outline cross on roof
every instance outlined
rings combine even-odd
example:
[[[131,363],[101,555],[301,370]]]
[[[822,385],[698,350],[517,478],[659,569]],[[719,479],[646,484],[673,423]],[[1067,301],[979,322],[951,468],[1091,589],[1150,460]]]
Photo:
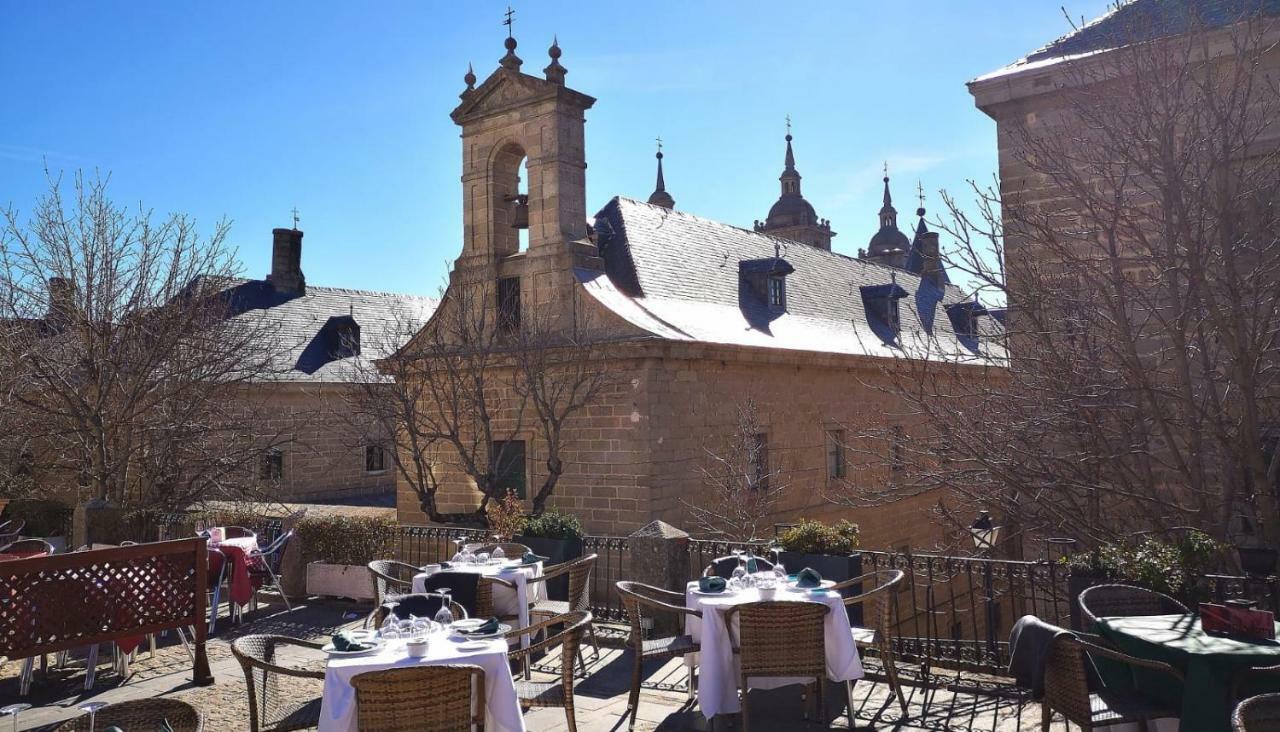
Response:
[[[787,134],[790,135],[791,133],[791,125],[792,127],[791,119],[788,113],[785,118],[786,124]]]
[[[509,37],[512,37],[513,29],[513,20],[514,12],[512,8],[508,6],[503,23],[508,27]]]
[[[662,151],[663,143],[662,139],[659,135],[656,139],[657,146],[657,150],[659,153]]]
[[[296,206],[292,209],[293,225],[293,229],[297,230],[299,222],[299,212]]]
[[[922,182],[918,180],[917,186],[919,205],[920,208],[924,208],[925,197],[924,190],[922,186]]]
[[[887,160],[885,160],[883,164],[883,171],[884,177],[888,178],[888,171]]]

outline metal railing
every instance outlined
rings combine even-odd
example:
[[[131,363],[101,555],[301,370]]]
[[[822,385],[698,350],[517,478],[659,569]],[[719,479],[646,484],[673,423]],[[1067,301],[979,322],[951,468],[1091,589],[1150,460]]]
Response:
[[[417,566],[449,560],[457,551],[455,540],[460,539],[469,543],[487,541],[489,534],[485,530],[446,526],[430,526],[402,525],[399,532],[396,555],[399,561]]]

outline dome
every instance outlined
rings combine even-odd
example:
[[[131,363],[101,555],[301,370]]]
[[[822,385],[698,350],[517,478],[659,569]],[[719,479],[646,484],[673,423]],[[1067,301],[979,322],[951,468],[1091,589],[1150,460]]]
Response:
[[[895,227],[882,227],[870,240],[867,251],[868,255],[876,255],[894,251],[909,251],[910,243],[906,236]]]
[[[771,208],[767,217],[767,226],[774,227],[816,224],[817,220],[815,209],[802,197],[798,195],[783,195]]]

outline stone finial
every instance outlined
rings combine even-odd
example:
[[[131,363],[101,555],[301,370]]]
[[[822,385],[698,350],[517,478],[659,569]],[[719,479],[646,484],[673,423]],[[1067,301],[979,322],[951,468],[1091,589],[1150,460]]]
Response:
[[[631,534],[629,538],[651,538],[674,539],[689,539],[688,533],[669,524],[660,520],[656,520],[637,530]]]
[[[522,60],[515,54],[515,50],[518,44],[515,38],[510,36],[503,41],[507,52],[499,61],[501,67],[515,71],[519,71],[522,65]]]
[[[551,62],[544,70],[546,80],[559,85],[564,86],[567,70],[558,62],[562,52],[558,44],[558,38],[553,36],[553,43],[548,50],[548,54],[551,58]]]
[[[474,72],[472,64],[468,63],[468,70],[464,77],[464,81],[466,84],[466,91],[470,91],[474,89],[477,78]]]

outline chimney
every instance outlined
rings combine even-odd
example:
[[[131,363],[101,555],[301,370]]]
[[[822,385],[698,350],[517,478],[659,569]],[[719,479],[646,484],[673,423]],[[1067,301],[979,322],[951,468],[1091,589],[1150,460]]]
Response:
[[[48,305],[47,320],[65,324],[70,321],[76,307],[76,288],[70,279],[59,277],[50,277],[47,283],[49,300]]]
[[[931,282],[937,287],[942,288],[944,284],[943,269],[940,259],[939,236],[938,232],[925,232],[920,235],[921,260],[921,278]]]
[[[271,272],[266,279],[278,292],[300,296],[305,294],[305,277],[300,267],[301,251],[303,232],[297,229],[275,228],[273,232],[273,247]]]

